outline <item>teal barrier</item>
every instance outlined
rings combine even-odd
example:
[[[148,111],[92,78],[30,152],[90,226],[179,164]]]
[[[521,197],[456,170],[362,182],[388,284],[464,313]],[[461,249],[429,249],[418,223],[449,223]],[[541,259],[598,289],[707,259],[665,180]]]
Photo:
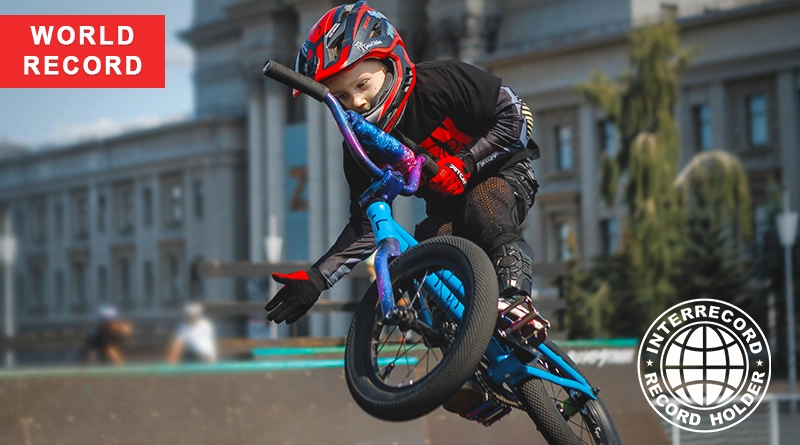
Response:
[[[343,354],[345,350],[345,346],[328,346],[324,347],[286,347],[264,348],[259,348],[251,350],[253,357],[270,357],[300,355],[331,354]],[[639,339],[635,338],[618,338],[614,339],[593,339],[571,340],[560,340],[554,341],[560,348],[587,348],[610,347],[636,347],[639,343]]]
[[[0,371],[0,380],[14,379],[73,377],[151,376],[189,375],[204,374],[263,372],[328,368],[340,368],[344,366],[344,359],[323,359],[319,360],[295,360],[260,362],[223,362],[211,364],[179,364],[129,365],[117,367],[105,366],[100,367],[70,368],[35,368],[17,369],[9,371]],[[385,366],[393,361],[400,365],[416,365],[418,361],[416,357],[403,357],[398,359],[390,358],[378,358],[378,366]]]
[[[638,347],[640,340],[636,338],[616,338],[614,339],[592,339],[570,340],[560,340],[554,341],[557,345],[563,349],[568,348],[588,348],[631,347]]]
[[[329,346],[327,347],[289,347],[261,348],[251,350],[253,356],[258,357],[287,356],[288,355],[304,355],[327,354],[344,354],[345,346]]]
[[[141,365],[128,365],[120,367],[42,368],[30,368],[0,371],[0,380],[9,379],[98,376],[130,376],[177,375],[267,372],[289,370],[300,370],[343,367],[344,362],[343,358],[330,359],[286,360],[248,362],[223,362],[212,364],[183,364],[175,365],[163,364]],[[282,347],[253,349],[252,354],[256,357],[274,357],[325,354],[344,354],[345,346],[325,346],[323,347]],[[574,348],[637,347],[640,339],[632,338],[611,339],[559,340],[554,342],[563,349]],[[398,360],[401,365],[414,365],[419,361],[416,357],[408,356]],[[392,357],[378,359],[379,366],[385,366],[392,361]]]

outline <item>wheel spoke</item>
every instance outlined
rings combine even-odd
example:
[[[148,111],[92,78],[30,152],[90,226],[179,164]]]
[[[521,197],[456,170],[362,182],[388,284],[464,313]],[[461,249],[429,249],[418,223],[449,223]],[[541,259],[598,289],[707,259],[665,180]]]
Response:
[[[430,346],[433,344],[426,334],[420,330],[403,331],[396,325],[386,325],[376,320],[377,324],[376,335],[373,348],[375,364],[377,365],[379,357],[388,353],[393,353],[392,360],[384,367],[378,367],[378,372],[385,384],[389,384],[390,376],[397,374],[398,365],[404,365],[407,370],[398,382],[396,377],[392,379],[399,386],[407,385],[419,380],[414,378],[415,374],[423,367],[426,375],[442,361],[444,351]],[[431,309],[435,310],[439,306],[432,307],[429,303],[424,290],[424,282],[433,271],[426,269],[405,281],[397,284],[395,288],[397,306],[412,308],[419,306],[427,309],[429,316],[433,316]],[[410,363],[411,354],[415,354],[419,357],[414,364]],[[409,341],[408,335],[420,336],[414,341]],[[435,330],[437,323],[433,323]]]

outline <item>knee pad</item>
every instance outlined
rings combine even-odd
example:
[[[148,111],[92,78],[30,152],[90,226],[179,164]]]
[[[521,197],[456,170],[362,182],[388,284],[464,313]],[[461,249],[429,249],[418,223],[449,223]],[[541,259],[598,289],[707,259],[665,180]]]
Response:
[[[533,251],[531,247],[523,241],[517,240],[502,245],[491,252],[490,258],[495,268],[499,283],[501,296],[510,296],[524,294],[530,296],[532,291],[533,283],[532,273]]]

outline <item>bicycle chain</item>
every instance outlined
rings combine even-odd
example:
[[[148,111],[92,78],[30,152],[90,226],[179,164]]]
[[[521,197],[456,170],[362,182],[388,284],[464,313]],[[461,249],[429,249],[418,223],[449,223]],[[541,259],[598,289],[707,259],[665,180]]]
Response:
[[[481,388],[488,396],[491,399],[502,406],[519,409],[525,411],[524,407],[520,402],[512,400],[500,394],[492,388],[492,384],[489,383],[488,376],[485,375],[484,369],[481,369],[484,365],[483,361],[476,370],[475,374],[477,382]]]

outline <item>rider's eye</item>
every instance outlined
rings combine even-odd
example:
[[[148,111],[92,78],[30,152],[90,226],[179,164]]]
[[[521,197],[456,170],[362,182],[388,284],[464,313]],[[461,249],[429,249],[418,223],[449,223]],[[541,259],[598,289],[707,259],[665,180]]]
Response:
[[[363,89],[367,83],[366,79],[365,81],[360,82],[357,87],[360,89]]]

